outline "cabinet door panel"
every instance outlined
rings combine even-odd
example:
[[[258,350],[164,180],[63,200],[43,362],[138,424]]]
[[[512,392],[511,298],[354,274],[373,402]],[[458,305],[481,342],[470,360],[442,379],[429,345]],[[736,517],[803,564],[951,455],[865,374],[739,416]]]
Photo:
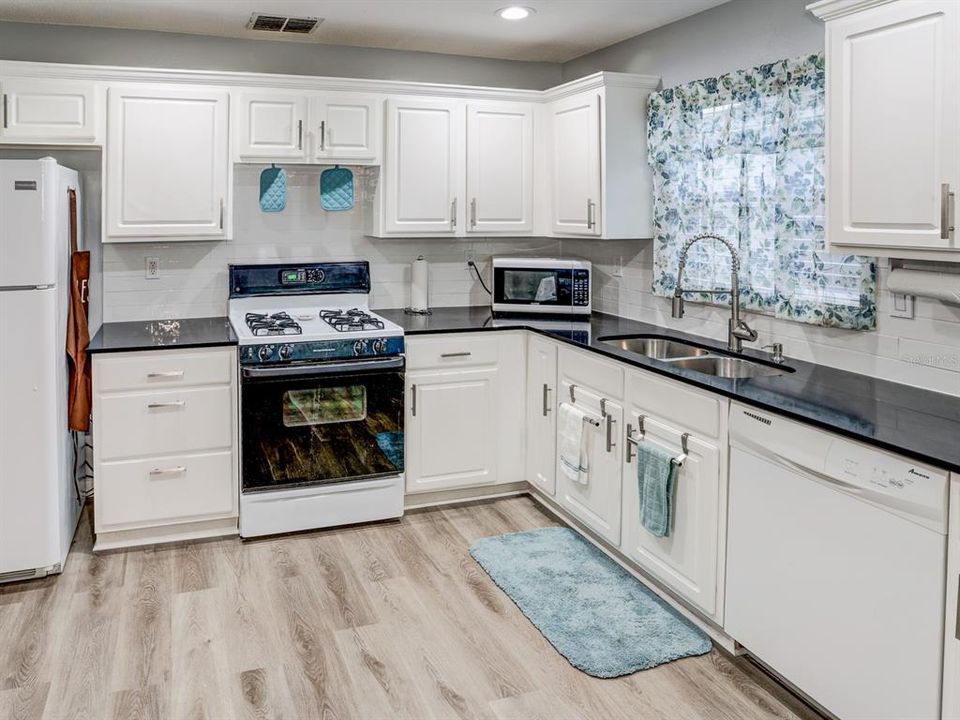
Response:
[[[941,183],[948,183],[956,190],[960,172],[960,5],[951,0],[922,0],[908,3],[892,3],[833,21],[828,27],[829,189],[829,243],[843,245],[866,245],[911,248],[955,248],[955,238],[941,236]]]
[[[472,105],[467,106],[467,197],[470,204],[469,209],[468,232],[532,232],[533,131],[533,108],[526,105]]]
[[[678,474],[674,497],[670,534],[663,538],[652,535],[640,524],[640,505],[636,450],[631,451],[632,459],[623,466],[623,549],[626,555],[663,583],[708,614],[713,615],[717,609],[718,524],[721,466],[721,453],[717,446],[692,436],[688,442],[688,456]],[[643,443],[653,445],[670,453],[679,454],[681,450],[681,430],[646,416],[643,423],[645,432]],[[647,413],[631,406],[627,414],[627,422],[635,432],[639,424],[638,415]]]
[[[239,100],[238,136],[236,153],[239,158],[284,158],[301,159],[305,157],[304,138],[307,109],[307,100],[303,95],[277,93],[255,94],[243,93]]]
[[[316,101],[314,107],[315,154],[318,159],[342,159],[374,163],[379,161],[381,124],[381,100],[344,96],[326,95]]]
[[[3,98],[3,123],[0,129],[0,140],[34,140],[39,142],[80,141],[94,142],[96,135],[94,85],[88,82],[63,81],[31,78],[25,79],[15,78],[0,81]]]
[[[109,94],[109,118],[107,160],[107,235],[111,237],[225,237],[228,193],[228,94],[214,89],[164,88],[127,89],[111,88]]]
[[[601,226],[600,209],[601,191],[600,140],[600,97],[593,93],[559,101],[552,106],[553,164],[553,195],[552,224],[554,232],[562,234],[599,235]]]
[[[497,385],[497,370],[491,369],[461,370],[448,373],[408,373],[406,484],[409,493],[495,483],[497,479],[497,446],[495,433]]]
[[[623,411],[621,406],[609,400],[605,401],[606,417],[601,410],[601,396],[577,385],[576,394],[576,405],[600,420],[600,427],[586,426],[585,431],[593,433],[589,464],[589,482],[582,484],[571,480],[559,470],[559,456],[556,460],[557,501],[585,525],[615,546],[620,545],[621,517],[621,442],[618,436],[622,427]],[[565,378],[561,380],[561,398],[568,402],[570,384]],[[608,450],[607,441],[608,424],[611,442]]]
[[[556,461],[557,353],[556,344],[530,334],[527,361],[527,479],[543,492],[553,496],[556,489]]]
[[[454,234],[461,225],[457,178],[463,167],[457,156],[462,150],[462,118],[459,113],[460,105],[450,102],[391,101],[387,102],[387,153],[384,165],[385,223],[387,232],[424,232]]]

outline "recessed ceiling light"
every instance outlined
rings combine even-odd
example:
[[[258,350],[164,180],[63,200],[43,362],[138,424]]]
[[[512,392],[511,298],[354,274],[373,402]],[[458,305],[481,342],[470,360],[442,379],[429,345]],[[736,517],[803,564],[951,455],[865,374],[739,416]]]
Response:
[[[497,14],[501,18],[507,20],[523,20],[536,11],[531,8],[520,6],[510,6],[497,10]]]

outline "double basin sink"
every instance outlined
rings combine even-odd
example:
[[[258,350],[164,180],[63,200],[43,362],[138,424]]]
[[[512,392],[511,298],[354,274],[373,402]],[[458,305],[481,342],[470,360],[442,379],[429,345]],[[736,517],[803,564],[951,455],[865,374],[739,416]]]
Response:
[[[621,350],[665,362],[674,367],[698,372],[706,375],[725,378],[748,378],[783,375],[794,370],[781,364],[767,363],[738,356],[726,354],[716,350],[656,335],[637,335],[599,338],[600,342],[617,348]]]

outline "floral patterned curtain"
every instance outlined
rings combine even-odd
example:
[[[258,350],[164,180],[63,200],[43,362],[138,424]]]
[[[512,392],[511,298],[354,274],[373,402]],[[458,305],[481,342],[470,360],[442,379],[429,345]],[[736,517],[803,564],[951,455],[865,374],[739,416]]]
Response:
[[[741,249],[741,303],[747,309],[787,319],[824,326],[864,330],[875,328],[876,267],[871,259],[824,252],[824,57],[819,54],[773,63],[672,88],[650,95],[648,119],[648,153],[654,176],[654,258],[653,291],[659,295],[672,295],[675,288],[679,251],[684,241],[696,234],[709,231],[726,237]],[[703,240],[691,249],[684,275],[684,288],[720,289],[729,287],[730,261],[728,252],[718,243]],[[729,295],[687,294],[687,299],[728,304]]]

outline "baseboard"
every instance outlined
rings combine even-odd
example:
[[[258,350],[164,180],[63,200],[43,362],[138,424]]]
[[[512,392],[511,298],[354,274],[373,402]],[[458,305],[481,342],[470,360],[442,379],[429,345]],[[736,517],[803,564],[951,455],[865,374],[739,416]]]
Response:
[[[234,517],[162,526],[103,532],[96,534],[93,552],[100,552],[149,545],[154,545],[227,536],[238,536],[238,518]]]
[[[488,500],[525,494],[528,492],[529,484],[525,481],[481,487],[460,488],[404,495],[404,511],[475,501]]]

